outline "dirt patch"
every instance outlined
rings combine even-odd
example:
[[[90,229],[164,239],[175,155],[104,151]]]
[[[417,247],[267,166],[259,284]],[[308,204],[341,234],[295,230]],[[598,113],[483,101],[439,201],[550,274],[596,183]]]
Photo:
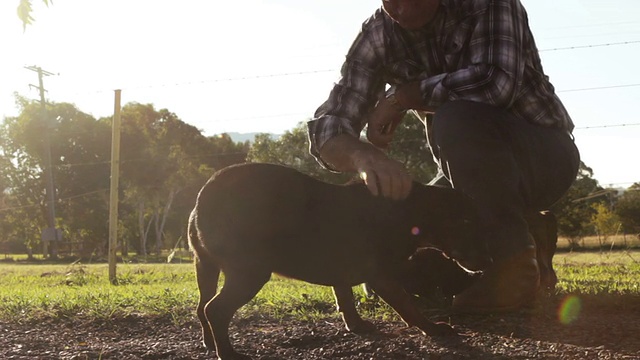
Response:
[[[232,340],[237,350],[263,360],[290,359],[386,359],[593,359],[640,359],[640,306],[612,303],[606,306],[586,299],[582,303],[581,310],[569,314],[570,324],[563,324],[558,320],[557,309],[562,302],[558,299],[530,312],[498,316],[447,315],[443,312],[432,312],[434,320],[451,321],[462,335],[452,338],[430,338],[396,320],[391,321],[373,320],[379,331],[368,335],[356,335],[346,331],[337,316],[312,323],[290,319],[278,320],[258,315],[236,318],[231,327]],[[102,322],[49,320],[37,323],[0,322],[0,359],[213,359],[215,354],[207,352],[200,343],[200,328],[195,318],[183,324],[174,324],[169,317],[142,316],[115,319]]]

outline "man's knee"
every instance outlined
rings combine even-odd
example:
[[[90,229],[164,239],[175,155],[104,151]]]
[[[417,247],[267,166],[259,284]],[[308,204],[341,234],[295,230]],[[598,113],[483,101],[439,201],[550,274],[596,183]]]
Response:
[[[457,100],[448,102],[439,107],[434,116],[433,127],[434,142],[439,146],[445,146],[453,141],[458,141],[463,138],[466,141],[473,138],[484,139],[501,136],[496,125],[496,121],[503,118],[505,114],[504,110],[494,106],[472,101],[462,100]]]

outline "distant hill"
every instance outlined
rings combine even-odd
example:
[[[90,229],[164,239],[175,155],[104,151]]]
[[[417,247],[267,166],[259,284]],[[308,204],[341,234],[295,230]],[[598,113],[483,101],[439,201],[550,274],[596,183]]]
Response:
[[[228,132],[227,134],[229,135],[234,142],[240,142],[244,143],[246,141],[253,142],[256,135],[261,133],[256,132],[248,133]],[[279,138],[282,134],[274,134],[270,133],[271,137],[275,140]]]

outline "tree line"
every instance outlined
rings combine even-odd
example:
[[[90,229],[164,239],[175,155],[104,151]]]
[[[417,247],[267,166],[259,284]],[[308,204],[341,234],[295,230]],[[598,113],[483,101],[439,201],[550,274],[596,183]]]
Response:
[[[199,189],[215,171],[230,165],[245,162],[269,162],[291,166],[322,180],[334,183],[343,183],[350,180],[350,175],[333,173],[321,168],[309,154],[306,127],[303,122],[276,138],[269,134],[258,134],[252,142],[234,142],[229,135],[204,136],[200,130],[186,123],[167,109],[156,110],[152,104],[128,103],[122,110],[118,235],[120,252],[125,256],[132,252],[141,256],[184,245],[187,220]],[[104,256],[107,251],[111,140],[111,116],[97,119],[68,103],[52,103],[47,105],[45,119],[38,103],[16,96],[20,111],[18,116],[4,118],[0,127],[0,249],[7,253],[37,253],[41,251],[40,232],[46,227],[47,205],[45,197],[45,134],[49,134],[55,190],[56,226],[62,230],[65,246],[73,247],[74,255],[85,258]],[[595,234],[611,234],[615,232],[640,233],[640,182],[621,195],[602,188],[593,177],[593,171],[583,163],[576,181],[567,194],[552,209],[559,218],[559,235],[574,239]],[[436,168],[427,147],[422,123],[408,114],[388,151],[393,157],[402,162],[417,181],[428,182],[435,174]]]

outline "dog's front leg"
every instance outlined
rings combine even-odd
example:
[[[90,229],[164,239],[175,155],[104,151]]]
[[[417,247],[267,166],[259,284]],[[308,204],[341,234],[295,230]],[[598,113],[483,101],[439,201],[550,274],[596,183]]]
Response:
[[[375,325],[361,318],[355,307],[352,289],[349,285],[340,285],[338,286],[333,286],[334,295],[336,302],[337,310],[341,315],[348,331],[356,333],[367,333],[375,330]]]
[[[373,280],[369,282],[376,294],[397,312],[405,323],[409,326],[416,326],[425,334],[431,336],[443,336],[456,335],[457,333],[449,324],[442,322],[435,323],[429,320],[422,314],[418,310],[413,303],[411,298],[397,282],[393,278],[383,275],[379,275]]]

